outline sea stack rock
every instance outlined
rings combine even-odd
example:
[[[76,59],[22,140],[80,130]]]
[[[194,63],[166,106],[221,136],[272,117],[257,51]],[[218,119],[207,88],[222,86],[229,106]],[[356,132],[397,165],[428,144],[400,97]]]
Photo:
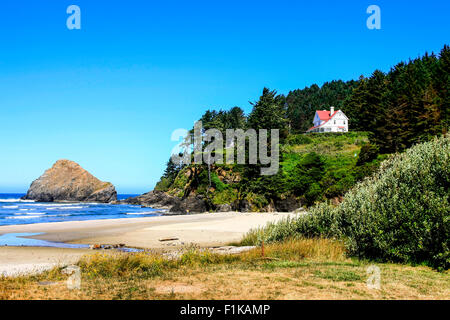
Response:
[[[75,201],[108,203],[117,200],[117,193],[114,186],[108,182],[103,182],[92,175],[75,162],[68,160],[59,160],[40,177],[32,183],[24,199],[42,202]]]

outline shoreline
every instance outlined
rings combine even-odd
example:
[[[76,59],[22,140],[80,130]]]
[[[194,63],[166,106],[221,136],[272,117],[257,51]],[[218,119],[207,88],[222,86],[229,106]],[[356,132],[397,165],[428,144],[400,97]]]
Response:
[[[26,238],[75,244],[117,244],[122,243],[129,247],[148,249],[153,249],[161,251],[172,250],[191,244],[202,247],[222,246],[239,240],[251,229],[265,226],[269,222],[274,222],[297,215],[299,213],[283,213],[279,212],[263,213],[219,212],[190,215],[164,216],[76,221],[0,226],[0,235],[15,233],[40,233]],[[96,250],[42,247],[22,247],[2,246],[0,250],[0,274],[12,276],[27,273],[39,272],[61,264],[65,265],[75,263],[84,254],[100,252]],[[173,238],[178,240],[166,241],[159,241],[164,238]],[[39,266],[38,270],[32,269]]]

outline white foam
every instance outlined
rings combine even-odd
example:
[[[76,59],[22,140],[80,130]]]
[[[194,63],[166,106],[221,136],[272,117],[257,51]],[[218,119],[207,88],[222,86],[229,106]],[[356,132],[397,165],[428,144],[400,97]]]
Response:
[[[28,215],[43,215],[47,213],[37,212],[17,212],[19,213],[15,213],[15,215],[25,215],[23,214]]]
[[[26,206],[40,207],[44,206],[49,207],[67,207],[71,206],[78,205],[80,204],[74,203],[68,204],[50,203],[34,203],[32,204],[26,204]]]
[[[71,216],[71,214],[57,214],[53,215],[46,215],[46,217],[58,217]]]
[[[14,199],[0,199],[0,203],[4,203],[19,202],[24,202],[26,203],[35,202],[34,200],[30,200]]]
[[[28,219],[37,218],[41,217],[39,215],[35,216],[25,216],[21,215],[23,216],[16,216],[6,217],[6,219]]]
[[[154,211],[151,211],[147,212],[140,212],[130,213],[126,213],[124,214],[131,215],[144,215],[153,214],[156,212]]]
[[[7,208],[12,209],[16,209],[19,207],[17,206],[2,206],[2,208],[9,209]]]
[[[87,207],[79,206],[73,206],[69,207],[47,207],[46,210],[64,210],[81,209],[85,208]]]

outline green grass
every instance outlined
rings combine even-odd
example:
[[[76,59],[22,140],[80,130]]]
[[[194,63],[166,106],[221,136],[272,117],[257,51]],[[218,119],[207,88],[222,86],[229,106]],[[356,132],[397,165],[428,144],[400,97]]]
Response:
[[[357,281],[362,280],[362,275],[359,274],[352,271],[336,269],[329,269],[324,271],[320,270],[314,271],[314,275],[319,278],[331,280],[336,281]]]

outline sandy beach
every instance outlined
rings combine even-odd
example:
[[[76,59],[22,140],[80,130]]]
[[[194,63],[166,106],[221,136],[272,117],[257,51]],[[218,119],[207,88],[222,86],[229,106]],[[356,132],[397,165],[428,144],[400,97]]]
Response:
[[[249,213],[221,212],[217,213],[176,216],[162,216],[156,217],[62,222],[21,225],[0,226],[0,235],[12,233],[41,233],[31,238],[50,241],[83,244],[117,244],[122,243],[129,247],[159,249],[171,249],[186,245],[193,244],[204,247],[219,246],[240,240],[244,234],[253,228],[262,227],[269,222],[275,222],[294,215],[293,213]],[[0,275],[16,275],[22,273],[36,272],[58,265],[74,264],[83,254],[95,252],[95,250],[58,248],[20,247],[0,247]],[[178,240],[168,241],[159,241],[166,238],[175,238]]]

